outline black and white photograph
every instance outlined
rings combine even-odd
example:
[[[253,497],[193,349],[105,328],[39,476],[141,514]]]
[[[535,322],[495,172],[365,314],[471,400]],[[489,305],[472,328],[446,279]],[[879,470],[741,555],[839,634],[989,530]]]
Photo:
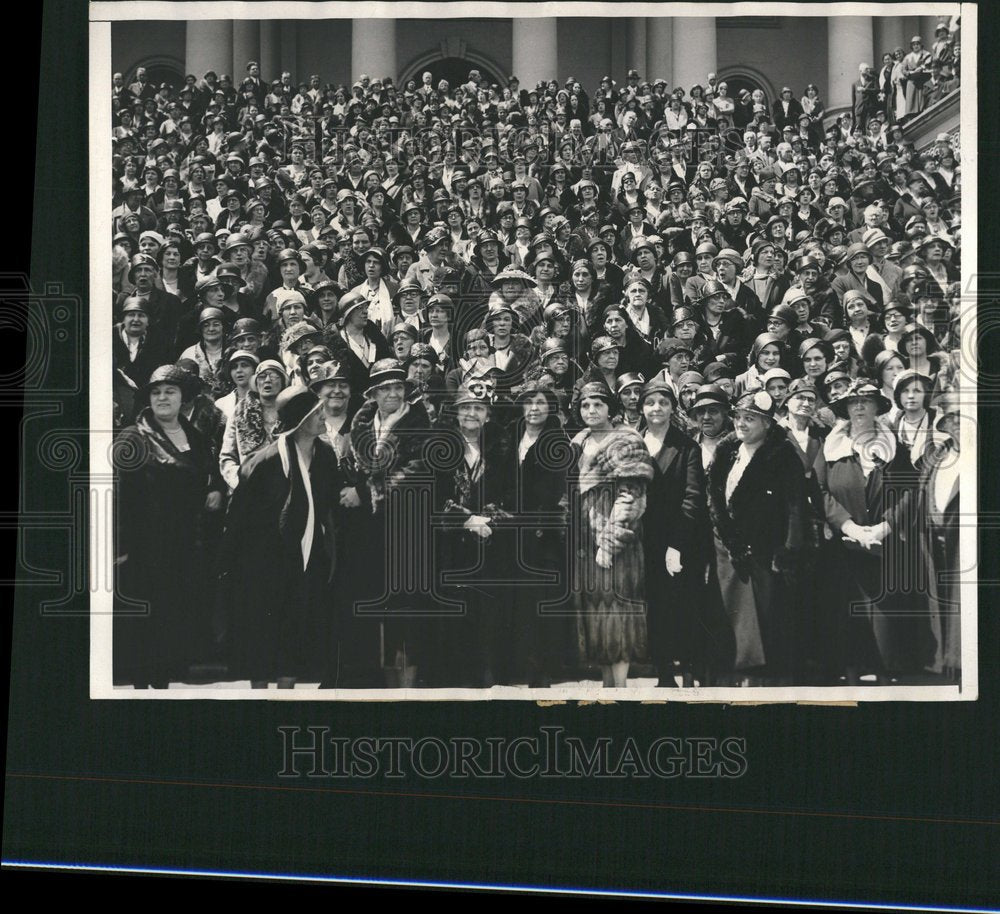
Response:
[[[91,588],[91,697],[109,699],[430,700],[828,702],[976,700],[977,692],[976,7],[966,4],[768,4],[740,5],[167,3],[90,4],[90,470],[113,479],[107,535],[93,538],[91,562],[109,586]]]

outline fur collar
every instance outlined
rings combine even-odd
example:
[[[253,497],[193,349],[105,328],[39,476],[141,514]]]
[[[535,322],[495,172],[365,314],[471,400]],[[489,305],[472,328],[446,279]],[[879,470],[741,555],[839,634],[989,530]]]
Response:
[[[762,471],[767,472],[773,463],[781,463],[790,456],[799,464],[800,460],[787,438],[786,430],[778,425],[774,425],[761,445],[753,455],[733,493],[733,497]],[[721,438],[716,450],[713,461],[709,468],[709,485],[716,490],[721,499],[726,484],[726,480],[735,462],[737,453],[741,443],[733,431]]]

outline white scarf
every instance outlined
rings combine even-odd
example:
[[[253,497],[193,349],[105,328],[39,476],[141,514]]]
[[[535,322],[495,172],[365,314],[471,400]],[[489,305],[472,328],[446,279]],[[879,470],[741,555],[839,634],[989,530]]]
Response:
[[[349,346],[365,364],[370,366],[375,360],[376,352],[376,347],[374,343],[365,339],[365,343],[357,343],[348,333],[346,329],[341,331],[342,338],[347,342]]]
[[[840,420],[829,433],[824,444],[824,459],[831,463],[846,457],[854,457],[858,462],[866,479],[877,465],[890,464],[895,456],[897,443],[895,435],[882,418],[878,417],[872,431],[856,441],[850,434],[850,420]]]
[[[391,329],[395,319],[391,299],[388,288],[384,280],[380,278],[376,290],[372,289],[367,282],[363,283],[361,289],[369,300],[369,318],[384,330]]]

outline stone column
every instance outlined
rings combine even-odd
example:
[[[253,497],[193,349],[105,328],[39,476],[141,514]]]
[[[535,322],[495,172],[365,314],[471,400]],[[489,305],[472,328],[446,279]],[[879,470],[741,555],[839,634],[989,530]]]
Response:
[[[648,74],[642,74],[651,84],[655,79],[662,78],[670,85],[673,73],[672,67],[673,55],[673,17],[647,17],[646,24],[646,55]],[[691,88],[685,84],[684,89]]]
[[[238,89],[240,84],[248,75],[246,68],[248,61],[260,59],[260,49],[258,21],[254,20],[234,20],[232,24],[233,28],[232,53],[233,65],[233,85]]]
[[[673,77],[671,86],[682,86],[686,92],[696,84],[706,85],[707,74],[717,70],[716,17],[676,17],[673,21],[672,37],[673,57]]]
[[[293,81],[296,85],[303,77],[297,71],[297,24],[295,20],[280,21],[280,69],[291,73]]]
[[[394,80],[398,80],[396,48],[396,20],[391,18],[387,19],[357,19],[352,20],[352,52],[351,83],[364,73],[372,79],[390,77]]]
[[[639,72],[641,81],[649,81],[649,75],[647,71],[647,21],[645,17],[633,17],[628,20],[627,41],[627,51],[628,69],[634,69]]]
[[[232,23],[227,20],[188,20],[186,27],[185,50],[185,68],[187,73],[192,73],[200,80],[208,70],[212,70],[220,76],[230,67],[232,42]]]
[[[276,20],[266,20],[260,22],[260,62],[262,79],[269,82],[280,77],[282,71],[280,53],[280,22]]]
[[[929,51],[932,47],[935,39],[935,30],[938,22],[943,21],[947,23],[949,16],[942,15],[940,16],[919,16],[920,28],[912,34],[905,36],[907,41],[906,48],[909,52],[909,47],[908,42],[916,33],[922,36],[924,48]]]
[[[870,63],[878,70],[881,66],[881,59],[883,54],[893,52],[896,47],[902,47],[908,50],[908,42],[913,33],[906,33],[906,19],[898,16],[873,16],[874,34],[873,56],[877,58]]]
[[[513,18],[512,63],[512,74],[518,78],[521,88],[531,90],[541,80],[547,80],[557,73],[558,58],[557,21],[553,16],[540,18]]]
[[[876,67],[879,61],[873,61],[873,39],[872,16],[841,16],[828,18],[828,84],[825,98],[827,110],[851,105],[852,87],[859,77],[859,67],[862,62]]]

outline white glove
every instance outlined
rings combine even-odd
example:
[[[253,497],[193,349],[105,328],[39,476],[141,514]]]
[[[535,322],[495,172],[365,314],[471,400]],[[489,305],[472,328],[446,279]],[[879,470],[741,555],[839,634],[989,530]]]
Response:
[[[665,563],[667,572],[672,576],[682,571],[683,567],[681,563],[681,555],[679,551],[672,547],[668,547],[665,556]]]
[[[464,529],[474,533],[485,540],[490,537],[492,533],[489,523],[489,519],[483,516],[475,515],[471,515],[463,525]]]
[[[865,550],[869,550],[872,546],[878,542],[875,538],[870,527],[861,526],[852,521],[848,521],[842,526],[841,530],[844,540],[848,542],[854,542],[862,546]]]

